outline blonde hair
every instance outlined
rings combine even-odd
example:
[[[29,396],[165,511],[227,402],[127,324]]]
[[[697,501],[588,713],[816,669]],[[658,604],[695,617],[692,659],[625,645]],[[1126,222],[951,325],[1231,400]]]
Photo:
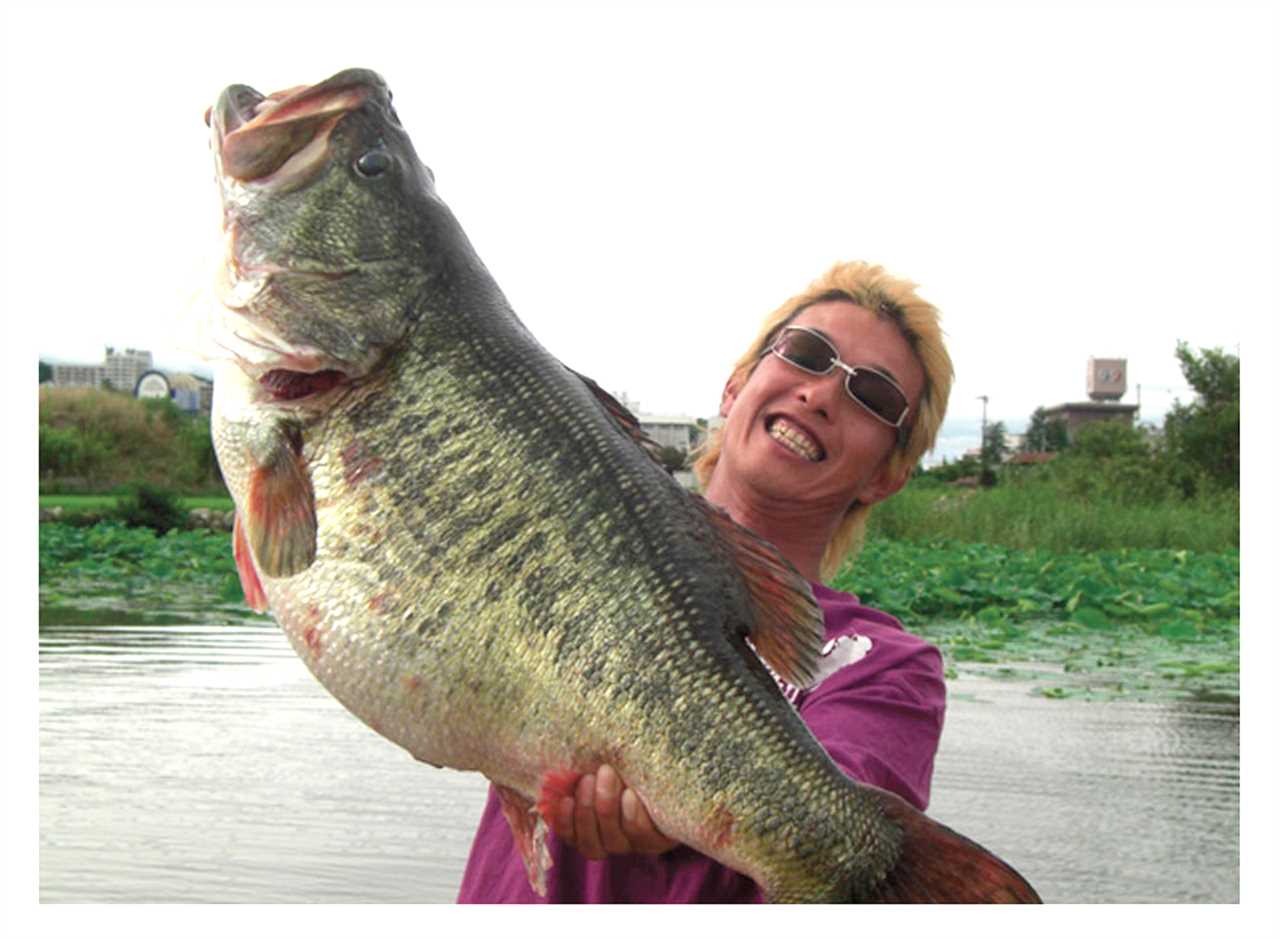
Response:
[[[735,364],[730,378],[744,385],[779,331],[804,309],[816,303],[831,300],[847,300],[896,323],[923,368],[925,380],[920,400],[908,422],[909,432],[890,457],[890,470],[895,476],[914,468],[926,452],[932,449],[945,414],[954,374],[953,366],[944,341],[937,308],[917,295],[915,283],[888,274],[881,266],[857,261],[839,263],[767,316],[752,344]],[[824,580],[832,578],[846,558],[854,557],[861,548],[872,506],[854,502],[825,549],[820,570]],[[706,488],[721,454],[722,432],[718,427],[709,434],[693,467],[702,488]]]

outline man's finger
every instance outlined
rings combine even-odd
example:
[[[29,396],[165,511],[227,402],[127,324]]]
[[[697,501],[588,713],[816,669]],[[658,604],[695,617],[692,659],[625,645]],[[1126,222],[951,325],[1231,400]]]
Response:
[[[658,831],[647,811],[633,790],[627,788],[620,797],[620,804],[623,821],[623,830],[634,850],[644,853],[662,853],[676,846],[677,842]]]
[[[578,851],[588,858],[596,860],[603,859],[607,855],[602,845],[595,814],[595,775],[587,774],[579,779],[575,793],[574,826],[575,837],[574,844]]]
[[[630,853],[632,847],[622,829],[619,799],[622,792],[621,780],[611,766],[603,765],[597,770],[595,787],[596,819],[603,848],[610,853]]]

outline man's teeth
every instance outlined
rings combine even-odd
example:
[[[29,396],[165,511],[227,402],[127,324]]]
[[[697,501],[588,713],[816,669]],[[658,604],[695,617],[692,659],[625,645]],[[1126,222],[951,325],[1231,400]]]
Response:
[[[816,462],[822,459],[823,453],[813,440],[803,431],[780,417],[772,423],[768,429],[769,435],[796,454],[812,462]]]

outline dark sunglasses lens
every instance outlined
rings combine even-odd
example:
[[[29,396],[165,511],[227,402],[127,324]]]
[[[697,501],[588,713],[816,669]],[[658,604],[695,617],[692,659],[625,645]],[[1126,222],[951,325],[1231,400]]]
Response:
[[[851,395],[880,417],[892,424],[896,424],[906,409],[907,403],[903,393],[882,376],[864,369],[847,377],[847,386]]]
[[[798,331],[787,331],[782,334],[774,348],[781,356],[796,366],[811,371],[820,373],[829,371],[834,354],[830,346],[820,338],[809,333]]]

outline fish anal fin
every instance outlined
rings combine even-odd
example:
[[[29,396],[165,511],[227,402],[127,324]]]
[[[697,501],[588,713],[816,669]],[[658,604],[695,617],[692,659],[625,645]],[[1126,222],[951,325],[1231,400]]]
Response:
[[[539,896],[546,897],[546,875],[552,864],[552,858],[546,844],[548,829],[543,817],[535,810],[532,802],[516,790],[495,783],[494,788],[498,796],[502,810],[511,830],[514,842],[524,862],[531,889]]]
[[[821,609],[815,601],[809,584],[777,550],[774,546],[732,520],[727,513],[699,497],[695,497],[715,529],[728,544],[746,585],[755,615],[748,634],[757,654],[785,681],[798,687],[807,687],[816,679],[821,650],[825,637],[825,627]]]
[[[903,835],[897,861],[882,881],[865,896],[854,898],[867,902],[894,903],[1042,903],[1035,889],[1011,866],[980,845],[928,817],[892,793],[876,789],[875,794],[881,800],[884,813],[900,827]]]
[[[243,526],[238,512],[234,518],[233,533],[233,556],[247,605],[256,612],[265,613],[268,609],[268,603],[264,590],[260,581],[246,540]]]
[[[630,438],[656,463],[662,465],[659,445],[643,432],[639,419],[627,408],[590,378],[566,366],[567,370],[581,381],[592,394],[621,431]]]
[[[306,570],[315,559],[317,527],[313,486],[299,450],[300,445],[281,434],[268,459],[251,470],[244,508],[245,536],[259,571],[271,577],[289,577]]]

